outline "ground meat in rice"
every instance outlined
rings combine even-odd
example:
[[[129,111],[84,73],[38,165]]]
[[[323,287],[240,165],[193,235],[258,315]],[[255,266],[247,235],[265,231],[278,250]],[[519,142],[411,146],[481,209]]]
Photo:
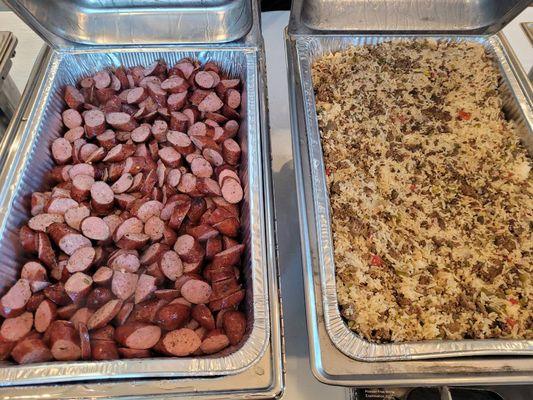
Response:
[[[516,125],[504,117],[499,85],[500,73],[490,55],[480,43],[424,40],[407,40],[355,47],[324,56],[314,62],[312,72],[330,198],[338,296],[342,313],[351,329],[372,342],[396,342],[434,339],[493,338],[533,339],[532,319],[533,225],[533,183],[530,160],[525,149],[519,142]]]

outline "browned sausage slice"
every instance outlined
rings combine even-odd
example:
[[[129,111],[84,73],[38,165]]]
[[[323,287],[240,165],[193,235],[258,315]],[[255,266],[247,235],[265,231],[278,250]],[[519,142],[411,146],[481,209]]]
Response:
[[[170,111],[179,111],[185,106],[187,98],[187,92],[182,92],[180,93],[174,93],[169,96],[167,100],[167,106]]]
[[[58,245],[60,249],[68,255],[72,255],[76,250],[83,247],[87,247],[91,246],[90,240],[84,236],[78,233],[74,230],[65,224],[57,223],[51,224],[48,229],[48,232],[53,241]]]
[[[68,173],[71,180],[76,176],[81,174],[86,175],[88,175],[94,178],[95,176],[95,169],[92,165],[84,163],[74,165],[69,169]]]
[[[155,200],[151,200],[142,204],[136,211],[136,215],[141,221],[145,222],[151,217],[155,215],[159,216],[164,205],[160,202]]]
[[[189,154],[194,152],[195,148],[191,140],[188,135],[182,132],[172,130],[167,132],[167,140],[180,154],[185,155]]]
[[[174,281],[183,274],[183,266],[181,260],[179,256],[175,251],[169,250],[163,254],[159,263],[161,270],[166,277],[171,280]]]
[[[227,106],[233,109],[237,109],[241,104],[241,97],[240,92],[234,89],[228,89],[225,94],[225,102]]]
[[[64,124],[68,129],[72,129],[81,126],[83,122],[81,114],[75,109],[70,108],[62,112],[62,119]]]
[[[135,290],[135,295],[134,300],[136,305],[141,302],[146,301],[157,288],[156,283],[156,278],[153,276],[145,274],[141,274],[138,280],[137,286]]]
[[[132,273],[115,270],[113,276],[111,284],[111,288],[116,297],[120,299],[125,300],[132,296],[135,292],[136,287],[138,280],[138,275]]]
[[[125,347],[118,347],[118,352],[122,358],[126,359],[147,358],[151,358],[152,354],[149,350],[145,350],[133,349]]]
[[[215,329],[215,321],[212,313],[210,309],[204,304],[197,304],[192,307],[191,316],[203,327],[209,331]]]
[[[111,281],[113,274],[113,270],[110,268],[106,266],[102,266],[95,272],[93,276],[93,280],[96,285],[106,285]]]
[[[236,204],[240,202],[243,198],[243,191],[241,186],[239,182],[234,179],[224,179],[221,189],[221,193],[225,200],[232,204]]]
[[[114,199],[114,194],[112,190],[108,184],[102,181],[96,181],[91,187],[90,191],[91,195],[91,203],[93,210],[100,214],[101,213],[106,213],[112,208]]]
[[[203,136],[207,135],[207,127],[205,123],[203,122],[197,122],[192,125],[188,128],[187,134],[190,136]]]
[[[20,278],[26,280],[30,283],[30,287],[33,293],[35,293],[43,289],[49,285],[46,269],[43,265],[35,261],[31,261],[24,264],[21,271]]]
[[[124,303],[121,309],[117,315],[114,320],[115,324],[119,326],[125,324],[133,310],[134,306],[135,305],[131,302],[126,302],[128,303]]]
[[[171,301],[180,296],[180,291],[176,289],[159,289],[154,292],[154,293],[157,298]]]
[[[219,151],[211,148],[204,148],[202,152],[203,157],[208,161],[211,165],[216,167],[224,164],[224,160],[222,156]]]
[[[105,115],[101,110],[96,109],[92,110],[84,112],[85,128],[85,132],[88,138],[92,138],[102,134],[105,132],[106,126]]]
[[[239,144],[235,140],[231,139],[226,139],[223,143],[222,150],[223,148],[223,157],[226,162],[231,165],[236,165],[240,162],[241,150]]]
[[[166,105],[166,98],[167,94],[166,93],[161,87],[159,83],[155,82],[147,82],[147,87],[150,97],[156,102],[159,107],[165,107]]]
[[[177,302],[173,302],[159,308],[155,316],[155,322],[163,329],[168,330],[172,330],[177,329],[182,327],[186,324],[189,319],[191,309],[189,305]]]
[[[217,94],[221,97],[224,97],[224,95],[228,89],[238,89],[238,88],[240,84],[240,80],[238,79],[230,79],[224,80],[223,78],[217,85],[216,90]]]
[[[51,197],[51,193],[34,192],[31,196],[31,213],[33,217],[44,212],[44,209]],[[60,167],[63,171],[63,169],[68,168],[67,166]],[[63,180],[62,177],[59,179]],[[61,173],[62,176],[62,170]]]
[[[78,332],[80,340],[81,354],[81,358],[84,360],[89,360],[91,357],[91,350],[89,333],[87,327],[84,323],[79,323],[78,326]]]
[[[30,253],[37,253],[38,249],[38,239],[36,233],[26,225],[25,225],[20,228],[19,233],[19,239],[23,249]]]
[[[21,341],[16,344],[11,353],[11,355],[15,361],[19,364],[38,363],[50,361],[53,358],[51,352],[41,339],[35,338],[29,338]]]
[[[143,123],[132,131],[131,138],[134,142],[139,143],[143,143],[147,141],[150,137],[151,136],[151,132],[150,125],[145,123]]]
[[[117,271],[136,273],[140,266],[137,250],[127,250],[121,249],[110,257],[108,261],[111,268]]]
[[[171,114],[170,125],[170,129],[175,131],[186,132],[189,124],[189,118],[184,114],[182,112],[172,111]]]
[[[174,168],[178,167],[181,163],[181,154],[178,152],[172,147],[164,147],[160,149],[159,150],[158,154],[161,160],[165,165],[166,166],[170,168]]]
[[[94,240],[105,241],[110,237],[110,233],[109,228],[106,222],[102,218],[96,217],[91,216],[83,220],[81,224],[81,229],[84,235],[88,238]]]
[[[119,299],[111,300],[95,312],[89,319],[87,325],[88,329],[91,330],[101,328],[108,324],[118,313],[122,307],[123,301]]]
[[[52,322],[56,319],[57,313],[57,307],[54,303],[47,299],[44,299],[40,304],[35,312],[35,321],[34,323],[36,331],[42,333],[46,331]]]
[[[243,337],[246,330],[246,317],[242,312],[229,310],[223,314],[223,320],[222,324],[231,345],[235,345],[239,344]]]
[[[43,213],[37,215],[33,217],[28,221],[28,227],[35,231],[46,232],[48,227],[54,223],[60,223],[64,221],[64,217],[60,214],[53,214]]]
[[[121,249],[130,250],[139,249],[143,247],[147,244],[150,239],[149,236],[143,233],[127,233],[115,244]]]
[[[5,318],[15,317],[21,315],[24,311],[25,306],[32,294],[29,282],[25,279],[19,279],[7,292],[0,300],[0,314]]]
[[[96,287],[91,291],[87,297],[86,302],[86,306],[91,309],[95,309],[99,308],[105,304],[109,301],[114,298],[113,294],[108,287]]]
[[[125,234],[130,233],[142,233],[144,225],[143,225],[142,221],[135,217],[131,217],[126,220],[119,225],[114,234],[114,239],[117,243]]]
[[[196,176],[190,173],[186,173],[181,176],[181,177],[180,181],[177,187],[180,192],[185,193],[193,193],[196,188],[197,181]]]
[[[77,174],[72,180],[71,196],[75,201],[81,202],[88,199],[90,194],[90,189],[94,183],[94,179],[92,176],[83,174]]]
[[[106,130],[97,136],[96,139],[100,145],[101,146],[107,151],[114,147],[116,144],[116,136],[114,131],[110,129]],[[105,122],[105,118],[104,116],[104,120]]]
[[[154,215],[147,220],[144,226],[144,233],[148,235],[153,242],[159,241],[163,236],[164,231],[166,227],[164,221],[158,216]]]
[[[159,262],[162,256],[169,248],[169,246],[161,243],[154,243],[145,250],[141,256],[140,261],[141,265],[148,265]]]
[[[186,232],[197,239],[199,242],[204,242],[211,238],[218,236],[219,232],[215,229],[209,225],[205,224],[201,224],[187,229]]]
[[[110,149],[106,156],[103,160],[105,162],[121,162],[135,153],[136,147],[134,144],[126,144],[120,143]]]
[[[114,334],[115,330],[114,326],[109,325],[104,326],[104,327],[93,330],[90,335],[92,340],[113,341],[114,339]]]
[[[134,118],[130,114],[123,112],[110,112],[105,115],[106,122],[110,125],[119,130],[129,132],[133,131],[138,125]]]
[[[195,238],[190,235],[186,234],[178,237],[175,244],[174,249],[181,259],[186,262],[192,263],[201,261],[204,257],[205,253],[203,248]]]
[[[197,106],[211,93],[211,91],[202,89],[195,89],[189,97],[189,101],[192,105]]]
[[[245,247],[242,243],[238,245],[234,246],[223,251],[219,253],[214,256],[212,264],[214,265],[214,268],[224,267],[231,266],[235,266],[240,264],[240,258]]]
[[[87,270],[92,266],[96,256],[96,250],[92,247],[83,247],[78,249],[71,255],[66,264],[66,268],[70,273],[83,272]]]
[[[191,161],[191,172],[198,177],[202,178],[202,177],[206,178],[210,177],[213,173],[213,170],[210,163],[205,159],[200,156]]]
[[[97,361],[114,360],[119,358],[118,351],[115,342],[111,341],[103,340],[91,340],[91,355],[92,359]]]
[[[210,89],[216,85],[214,77],[206,71],[199,71],[195,76],[195,81],[198,86],[205,89]]]
[[[229,308],[237,305],[244,299],[245,295],[245,291],[242,289],[224,298],[212,301],[209,304],[209,308],[213,311],[217,311],[225,308]]]
[[[197,187],[196,187],[199,192],[207,196],[219,196],[222,194],[221,189],[218,183],[214,180],[210,178],[206,177],[202,177],[197,180]]]
[[[127,95],[126,100],[128,104],[138,104],[145,100],[148,96],[148,93],[144,87],[135,87],[128,91]]]
[[[184,92],[186,93],[189,86],[186,80],[181,77],[177,76],[172,76],[165,80],[161,83],[161,88],[164,90],[174,94],[175,93],[179,93]]]
[[[79,336],[75,328],[71,323],[64,321],[55,321],[49,326],[50,348],[54,359],[61,361],[73,361],[78,360],[81,356],[81,348],[79,344]]]
[[[229,346],[229,340],[227,336],[221,331],[216,329],[207,334],[205,338],[202,342],[200,348],[205,354],[213,354],[218,352]]]
[[[72,156],[72,144],[66,139],[61,137],[54,140],[52,144],[51,152],[54,159],[57,164],[66,164],[71,160]]]
[[[158,326],[140,322],[130,322],[116,328],[114,337],[118,343],[129,348],[143,350],[149,349],[155,345],[159,340],[161,336],[161,330]]]
[[[76,272],[69,278],[65,284],[65,290],[74,303],[77,303],[85,299],[90,292],[93,281],[91,277],[81,272]]]
[[[2,338],[8,341],[17,341],[26,336],[31,330],[33,326],[34,319],[33,318],[33,314],[29,312],[25,312],[19,316],[5,319],[2,324],[0,328],[0,334]]]
[[[44,263],[48,267],[54,269],[57,265],[57,263],[55,254],[48,237],[45,233],[41,232],[37,232],[37,249],[38,259]]]
[[[96,88],[98,89],[102,89],[108,87],[111,83],[111,78],[109,72],[104,70],[105,71],[100,71],[96,73],[93,77],[94,83]]]
[[[72,323],[74,327],[79,327],[77,326],[81,323],[87,325],[89,319],[93,313],[93,311],[86,307],[84,307],[76,310],[74,314],[70,317],[69,321]]]
[[[211,286],[206,282],[199,280],[195,279],[191,279],[183,284],[181,288],[181,293],[184,298],[188,301],[194,304],[203,304],[208,303],[212,292]]]
[[[196,107],[190,107],[183,110],[183,114],[185,114],[189,120],[189,125],[191,125],[198,121],[199,120],[201,115],[199,111],[198,111]]]
[[[162,340],[162,345],[165,351],[174,356],[188,356],[197,350],[201,346],[201,341],[198,335],[192,329],[183,328],[182,329],[174,330],[167,333]]]
[[[69,85],[67,85],[65,89],[64,97],[65,101],[69,107],[75,109],[79,109],[85,101],[85,99],[82,93],[77,89],[73,86]]]
[[[217,95],[216,93],[212,92],[206,96],[198,105],[198,110],[202,112],[215,112],[222,108],[224,104]]]
[[[62,306],[69,304],[71,301],[70,297],[66,293],[63,283],[58,282],[53,285],[46,287],[44,291],[45,296],[56,304]]]

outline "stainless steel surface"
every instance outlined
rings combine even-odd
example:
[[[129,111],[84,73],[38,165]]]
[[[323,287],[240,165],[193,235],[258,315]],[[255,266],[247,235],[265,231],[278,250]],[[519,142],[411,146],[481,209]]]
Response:
[[[302,7],[296,12],[301,12],[301,21],[307,28],[317,31],[401,32],[415,31],[482,34],[495,33],[530,4],[530,0],[481,0],[477,1],[463,0],[447,0],[443,1],[425,0],[399,1],[393,0],[305,0],[296,4]]]
[[[252,9],[250,0],[118,0],[111,1],[101,0],[5,0],[6,4],[46,40],[53,45],[67,47],[78,44],[101,45],[125,45],[187,43],[223,43],[239,39],[245,36],[252,26]]]
[[[298,41],[324,35],[331,38],[342,37],[328,32],[314,35],[310,35],[311,30],[300,21],[301,1],[295,0],[293,4],[290,21],[286,36],[292,134],[302,249],[302,254],[310,355],[313,374],[321,381],[328,384],[350,386],[405,386],[454,384],[459,385],[492,384],[524,384],[532,381],[533,373],[533,363],[529,357],[492,356],[421,360],[374,362],[367,362],[355,360],[347,356],[334,345],[326,330],[321,294],[320,273],[320,257],[313,199],[313,191],[312,170],[321,167],[309,155],[306,119],[304,111],[306,106],[302,78],[300,74],[297,47]],[[514,80],[519,81],[520,89],[517,93],[522,104],[531,104],[531,86],[522,79],[523,73],[512,51],[508,49],[506,40],[499,38],[504,68],[508,68]],[[353,32],[344,36],[353,40],[358,34]],[[511,101],[512,93],[508,93],[507,99]],[[531,108],[527,112],[531,122]]]
[[[18,241],[18,228],[27,221],[29,214],[26,200],[31,192],[42,189],[46,174],[53,164],[49,149],[52,141],[60,135],[62,127],[60,114],[64,107],[62,92],[65,85],[74,83],[81,77],[86,76],[106,67],[124,65],[129,67],[137,65],[147,65],[159,58],[165,59],[171,65],[183,57],[197,58],[203,62],[210,60],[217,62],[229,75],[239,77],[243,82],[243,119],[239,136],[244,155],[241,174],[244,185],[245,199],[242,209],[243,226],[247,228],[244,235],[247,251],[243,259],[244,280],[247,291],[246,310],[249,322],[246,341],[235,352],[221,356],[196,358],[164,358],[140,360],[120,360],[108,362],[56,362],[49,364],[20,366],[4,365],[0,369],[1,384],[5,385],[95,379],[111,379],[115,374],[125,378],[140,377],[216,376],[241,372],[259,360],[266,348],[269,334],[267,262],[266,249],[273,245],[266,242],[264,201],[263,197],[261,148],[259,138],[258,66],[257,53],[243,49],[213,49],[207,46],[191,48],[147,48],[131,50],[115,49],[58,53],[51,57],[46,79],[42,83],[36,106],[32,113],[31,122],[16,140],[18,153],[10,168],[3,171],[0,180],[5,183],[0,193],[1,214],[0,253],[5,261],[2,266],[3,278],[0,284],[2,292],[14,282],[24,257]]]
[[[532,45],[533,43],[533,22],[522,22],[521,25],[529,40]]]
[[[17,38],[10,32],[4,31],[0,31],[0,133],[3,133],[6,129],[1,127],[3,125],[7,126],[6,121],[9,122],[13,115],[20,99],[20,93],[10,76],[9,73],[12,67],[12,59],[15,55],[15,50],[17,43]]]
[[[320,272],[325,327],[335,346],[345,354],[355,359],[367,361],[403,360],[483,355],[533,355],[533,340],[438,340],[414,342],[378,344],[369,342],[350,330],[341,315],[337,298],[336,279],[329,200],[315,102],[311,71],[312,65],[316,59],[325,54],[343,49],[351,45],[371,45],[394,39],[396,37],[380,36],[316,36],[299,37],[295,42],[298,72],[300,77],[306,122],[308,146],[313,195],[308,201],[313,202],[315,213],[311,221],[317,233],[317,262]],[[458,41],[474,41],[482,44],[498,63],[502,77],[501,86],[506,114],[512,117],[521,129],[521,136],[533,155],[533,116],[531,99],[527,99],[513,73],[509,68],[501,43],[497,36],[487,37],[469,37],[454,38],[444,37],[435,39]]]
[[[249,34],[247,40],[257,44],[253,47],[232,50],[256,54],[257,60],[257,77],[260,132],[256,132],[257,140],[261,150],[260,155],[263,169],[260,173],[260,178],[263,188],[265,241],[270,244],[265,249],[264,270],[269,293],[263,293],[269,302],[270,334],[268,345],[262,357],[251,367],[240,373],[221,377],[206,377],[171,379],[121,379],[122,375],[110,375],[110,381],[88,381],[81,383],[66,383],[50,385],[6,387],[0,388],[0,398],[34,398],[37,392],[41,396],[66,399],[119,397],[132,398],[147,396],[158,398],[238,399],[249,398],[274,398],[280,396],[284,388],[283,372],[282,337],[274,229],[270,164],[268,126],[266,119],[266,89],[262,41],[257,24]],[[47,79],[52,62],[57,53],[45,47],[38,58],[37,63],[32,72],[21,103],[6,138],[0,144],[1,163],[10,165],[17,161],[20,139],[28,130],[33,121],[34,109],[40,106],[42,87]],[[52,369],[48,366],[43,366],[44,373]],[[201,55],[207,57],[211,53],[207,52]],[[173,51],[180,48],[173,47]],[[146,48],[145,53],[151,51]]]

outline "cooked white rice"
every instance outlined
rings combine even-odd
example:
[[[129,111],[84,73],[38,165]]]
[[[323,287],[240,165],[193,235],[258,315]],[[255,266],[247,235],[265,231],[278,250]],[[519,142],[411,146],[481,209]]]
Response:
[[[324,56],[313,64],[313,77],[331,207],[338,297],[342,313],[351,328],[370,341],[416,341],[430,339],[494,338],[533,338],[532,272],[533,268],[533,185],[530,161],[518,140],[515,125],[504,118],[498,86],[499,70],[482,45],[475,43],[421,40],[389,42],[374,46],[359,46]]]

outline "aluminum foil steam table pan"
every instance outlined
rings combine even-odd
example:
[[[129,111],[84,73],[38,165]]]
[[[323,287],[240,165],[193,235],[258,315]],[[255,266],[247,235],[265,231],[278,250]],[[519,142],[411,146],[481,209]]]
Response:
[[[248,319],[247,331],[242,344],[223,353],[211,356],[180,358],[166,357],[132,360],[61,362],[21,365],[6,362],[0,363],[0,386],[102,379],[220,376],[239,373],[250,367],[261,358],[268,344],[270,331],[266,260],[267,241],[265,231],[265,214],[263,192],[258,89],[258,54],[254,49],[199,46],[192,47],[163,47],[72,51],[63,53],[54,52],[43,80],[38,90],[37,99],[26,126],[9,151],[15,153],[14,163],[7,165],[2,173],[5,178],[0,194],[0,274],[0,293],[4,293],[16,280],[24,259],[18,239],[18,229],[29,219],[29,196],[32,192],[44,189],[45,176],[53,165],[50,149],[52,141],[59,136],[62,130],[61,113],[65,106],[62,95],[64,86],[107,67],[147,65],[158,59],[164,59],[170,66],[183,57],[191,57],[202,62],[213,61],[219,64],[224,72],[241,79],[243,84],[242,119],[239,136],[242,152],[241,177],[245,193],[242,209],[243,238],[246,248],[242,263],[244,282],[246,289],[245,309]]]
[[[312,64],[320,56],[354,45],[376,44],[393,39],[416,39],[424,36],[361,36],[311,35],[298,37],[296,41],[297,62],[301,81],[310,165],[312,201],[314,206],[314,220],[310,220],[317,234],[317,248],[322,300],[325,326],[328,334],[334,345],[347,356],[362,361],[376,361],[409,360],[467,356],[496,355],[533,355],[533,340],[499,340],[495,339],[479,340],[433,340],[414,342],[375,344],[368,341],[349,329],[340,313],[337,297],[335,268],[331,227],[331,219],[320,134],[318,125],[311,71]],[[500,83],[504,100],[504,110],[508,118],[515,120],[519,128],[520,135],[530,154],[533,155],[533,123],[532,100],[527,91],[522,90],[521,84],[528,84],[518,80],[509,67],[500,41],[497,36],[473,36],[445,37],[426,36],[437,39],[460,41],[466,40],[481,43],[494,57],[500,68],[502,79]]]

